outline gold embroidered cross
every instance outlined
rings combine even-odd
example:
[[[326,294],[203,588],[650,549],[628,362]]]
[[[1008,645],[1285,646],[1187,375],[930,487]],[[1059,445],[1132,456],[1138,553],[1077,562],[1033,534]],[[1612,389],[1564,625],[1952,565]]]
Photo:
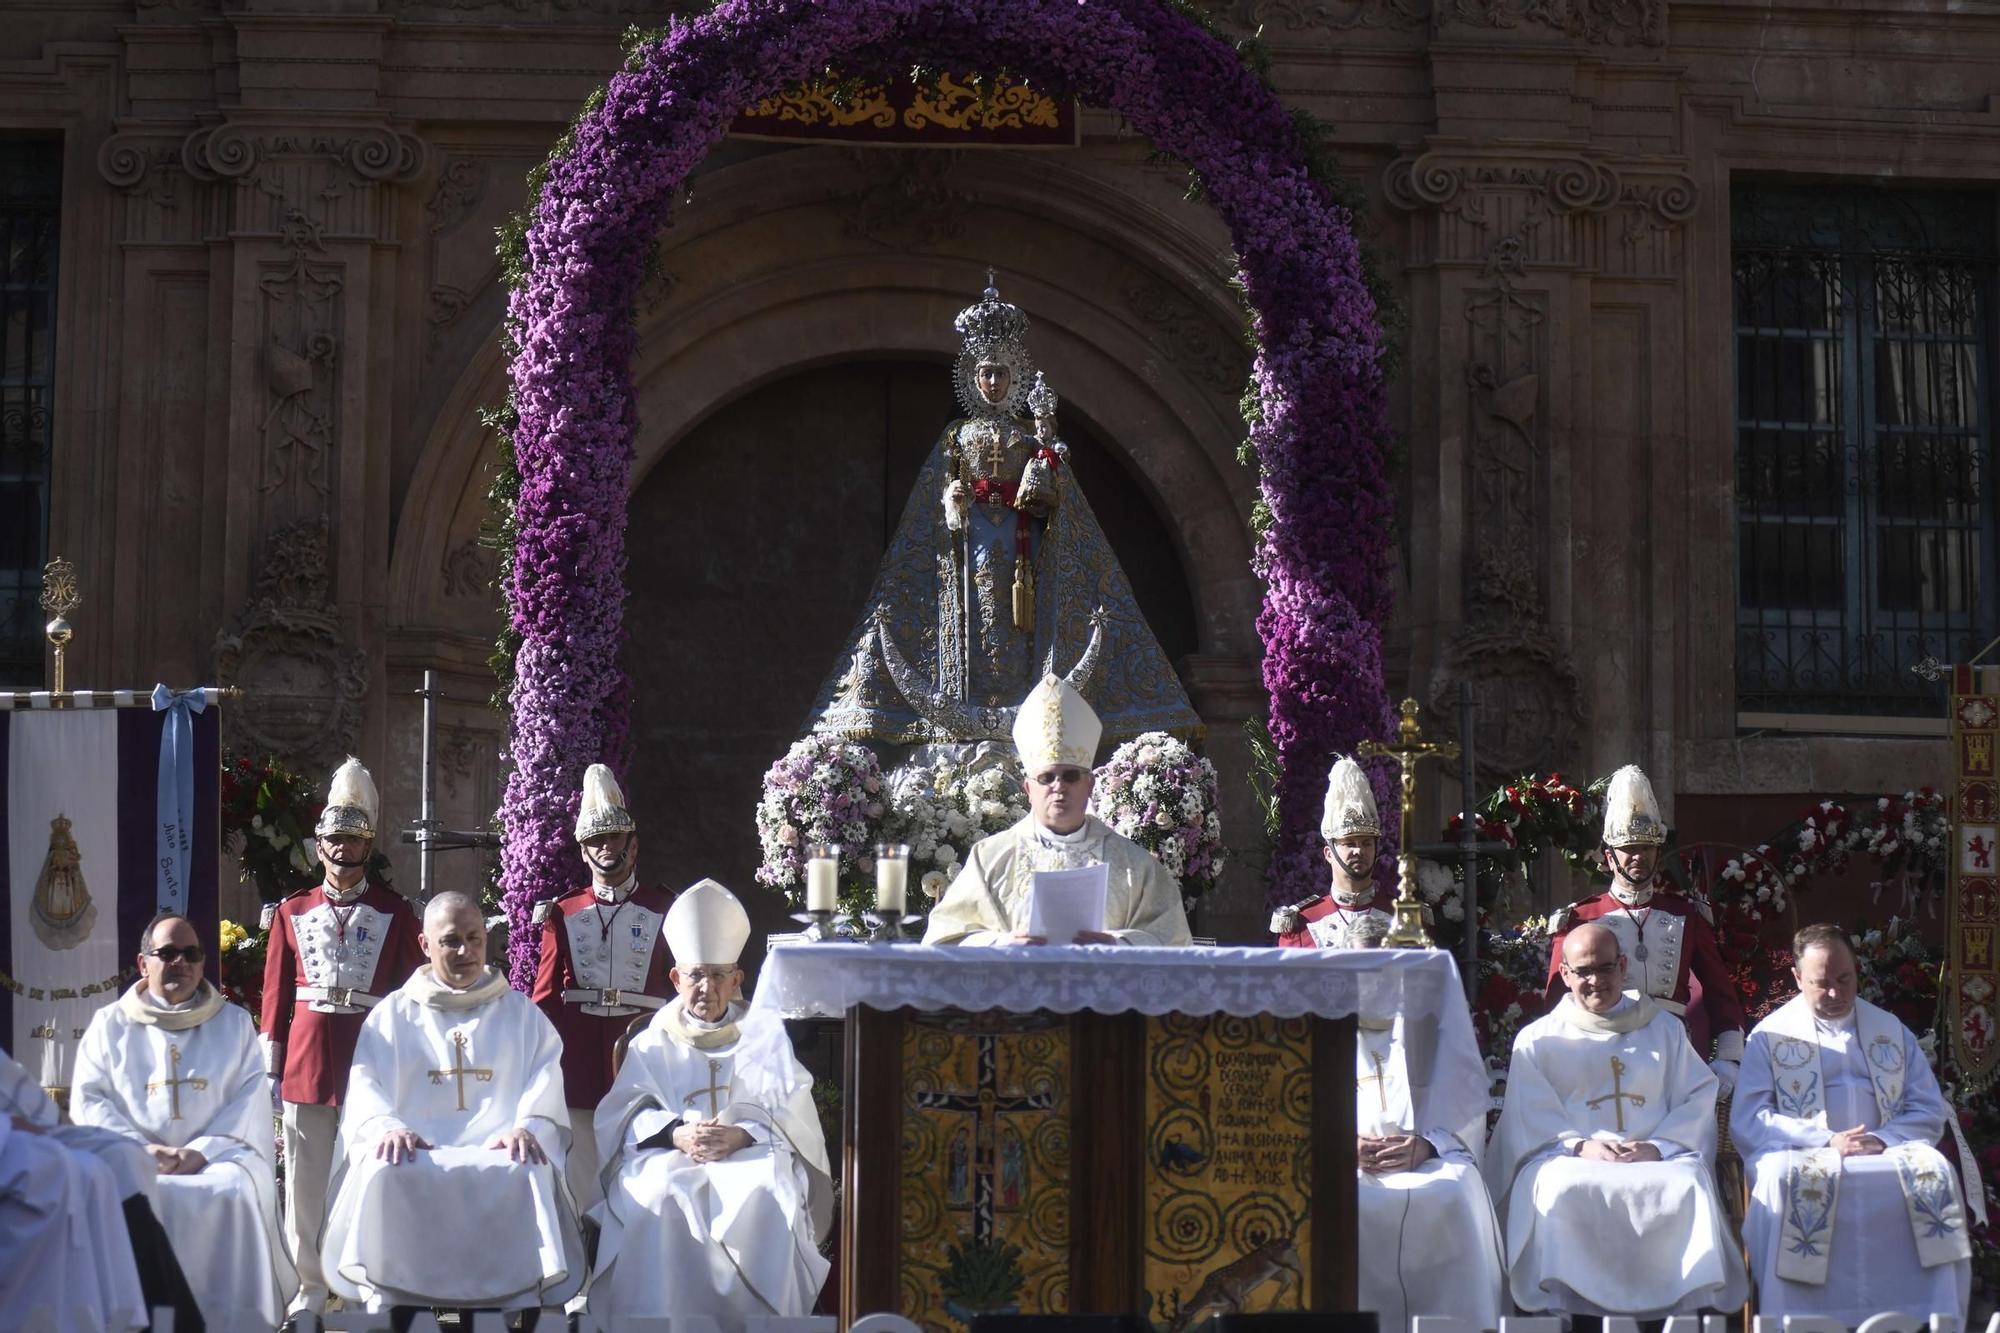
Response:
[[[450,1035],[454,1047],[452,1068],[427,1071],[433,1085],[441,1085],[446,1077],[455,1078],[457,1086],[457,1110],[462,1111],[467,1109],[464,1099],[465,1077],[471,1074],[478,1083],[491,1083],[495,1072],[489,1068],[472,1068],[464,1064],[468,1042],[464,1032],[455,1031]]]
[[[199,1091],[206,1091],[209,1082],[206,1078],[194,1076],[180,1077],[179,1072],[182,1056],[178,1044],[170,1045],[170,1060],[172,1077],[164,1080],[149,1081],[146,1086],[148,1095],[163,1088],[169,1090],[171,1118],[178,1121],[183,1118],[181,1110],[178,1090],[181,1085],[188,1085]]]
[[[708,1115],[712,1119],[718,1114],[720,1093],[731,1088],[731,1083],[717,1081],[721,1066],[721,1062],[711,1057],[708,1061],[709,1085],[703,1089],[698,1089],[686,1098],[686,1105],[692,1107],[698,1097],[707,1094],[709,1101]]]
[[[1357,1077],[1357,1090],[1361,1085],[1372,1082],[1376,1085],[1379,1109],[1386,1114],[1386,1083],[1383,1064],[1379,1056],[1374,1051],[1369,1051],[1365,1054],[1376,1072],[1370,1076]]]
[[[1626,1094],[1622,1092],[1622,1076],[1628,1069],[1617,1055],[1609,1058],[1614,1092],[1587,1100],[1586,1105],[1593,1109],[1608,1100],[1613,1102],[1616,1119],[1616,1130],[1622,1134],[1625,1130],[1623,1103],[1628,1100],[1638,1107],[1645,1105],[1645,1096],[1637,1094]]]

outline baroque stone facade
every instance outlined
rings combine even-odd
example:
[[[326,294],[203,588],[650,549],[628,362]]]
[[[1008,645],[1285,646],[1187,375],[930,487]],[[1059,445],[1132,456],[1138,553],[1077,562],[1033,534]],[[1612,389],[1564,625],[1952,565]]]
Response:
[[[69,0],[11,5],[0,43],[0,132],[62,136],[63,202],[50,550],[74,559],[94,603],[71,657],[71,680],[95,685],[228,679],[246,686],[232,734],[320,769],[349,749],[378,766],[392,826],[415,818],[420,672],[441,671],[440,817],[477,826],[498,800],[503,720],[488,708],[492,554],[478,543],[493,443],[479,416],[505,389],[493,228],[525,204],[524,176],[618,59],[618,33],[664,8],[626,0]],[[1558,766],[1592,774],[1637,759],[1666,794],[1871,791],[1929,780],[1942,746],[1917,726],[1899,735],[1743,734],[1732,675],[1734,430],[1729,217],[1732,184],[1767,179],[1993,182],[2000,174],[1992,88],[2000,16],[1878,0],[1852,6],[1579,0],[1216,0],[1208,12],[1226,36],[1262,35],[1279,89],[1326,122],[1367,201],[1370,241],[1401,298],[1397,409],[1404,463],[1400,611],[1388,654],[1395,686],[1448,711],[1462,678],[1479,690],[1478,744],[1487,775]],[[945,364],[951,317],[992,266],[1034,320],[1038,357],[1166,535],[1192,639],[1179,664],[1227,779],[1248,764],[1240,724],[1258,712],[1250,478],[1233,462],[1245,361],[1223,234],[1178,178],[1107,117],[1087,110],[1076,149],[956,151],[726,143],[677,212],[642,300],[635,489],[726,405],[838,360]],[[749,802],[767,756],[731,746],[728,716],[643,761],[661,788],[708,785],[721,795],[652,871],[748,884]],[[867,514],[902,504],[888,465],[867,476],[806,403],[789,419],[822,443],[829,472],[786,482],[869,494]],[[753,466],[724,477],[691,464],[672,504],[761,506],[779,524],[792,506]],[[718,644],[696,656],[742,682],[723,707],[747,719],[804,708]],[[1263,910],[1249,857],[1204,925],[1234,939],[1258,935]],[[653,586],[634,568],[635,597],[648,617],[718,589]],[[786,586],[748,551],[712,574]],[[1231,827],[1255,828],[1255,808],[1229,780]],[[639,696],[682,686],[632,661]],[[440,862],[441,884],[475,880],[468,862]],[[664,829],[678,818],[637,791],[634,801]]]

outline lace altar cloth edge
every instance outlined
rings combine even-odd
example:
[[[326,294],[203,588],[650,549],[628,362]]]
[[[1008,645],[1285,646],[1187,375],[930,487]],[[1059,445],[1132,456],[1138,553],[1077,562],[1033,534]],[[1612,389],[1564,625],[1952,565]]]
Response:
[[[1206,1015],[1220,1014],[1335,1017],[1403,1015],[1406,1026],[1436,1024],[1446,1045],[1476,1049],[1454,957],[1441,950],[1322,950],[1291,948],[1150,948],[1115,946],[972,947],[785,942],[772,945],[763,963],[751,1005],[786,1018],[842,1017],[849,1008],[1030,1012],[1034,1011]]]

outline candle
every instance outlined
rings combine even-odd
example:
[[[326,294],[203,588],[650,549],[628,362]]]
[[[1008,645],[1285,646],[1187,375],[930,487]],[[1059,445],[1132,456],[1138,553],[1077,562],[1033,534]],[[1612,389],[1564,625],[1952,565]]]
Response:
[[[877,885],[875,906],[878,912],[904,912],[906,905],[909,848],[905,845],[880,845],[876,850]]]
[[[810,850],[806,868],[806,909],[812,912],[833,912],[837,909],[839,856],[840,848],[836,845],[815,845]]]

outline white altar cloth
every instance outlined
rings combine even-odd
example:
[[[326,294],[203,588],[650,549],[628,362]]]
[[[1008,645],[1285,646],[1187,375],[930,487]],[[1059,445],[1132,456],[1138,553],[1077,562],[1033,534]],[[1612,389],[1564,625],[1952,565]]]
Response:
[[[1405,1015],[1413,1081],[1423,1069],[1458,1065],[1483,1082],[1485,1078],[1455,960],[1442,950],[1325,950],[1290,948],[1161,948],[1084,945],[985,948],[788,941],[771,946],[756,984],[752,1006],[788,1018],[842,1016],[850,1008],[1031,1012],[1035,1011],[1204,1015],[1220,1014],[1329,1017]],[[1435,1033],[1435,1052],[1420,1049]]]

